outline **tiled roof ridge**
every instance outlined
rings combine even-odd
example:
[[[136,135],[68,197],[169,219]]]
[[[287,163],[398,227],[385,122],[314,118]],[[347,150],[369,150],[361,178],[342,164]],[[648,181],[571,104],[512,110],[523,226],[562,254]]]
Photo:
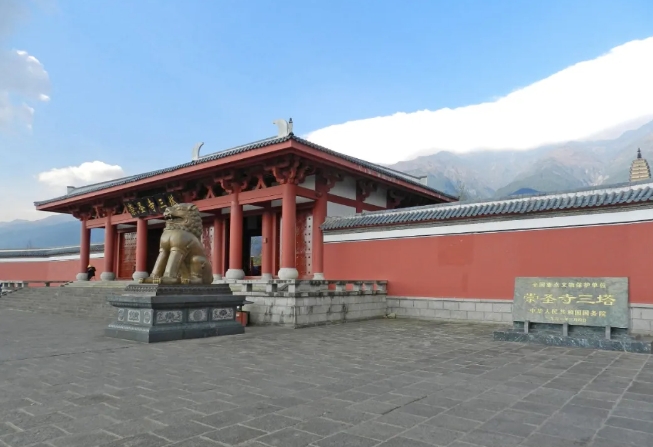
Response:
[[[336,229],[437,220],[446,220],[455,218],[476,217],[494,215],[517,214],[555,210],[607,206],[622,203],[653,201],[653,180],[649,179],[647,181],[609,185],[574,190],[499,198],[470,202],[459,202],[438,204],[407,208],[376,211],[347,216],[334,216],[328,217],[323,227],[325,229]]]
[[[202,164],[232,155],[292,140],[317,150],[360,165],[373,170],[380,174],[388,176],[423,188],[453,200],[457,198],[422,183],[414,176],[344,154],[327,148],[292,134],[282,137],[272,137],[260,140],[203,156],[198,159],[170,167],[118,179],[111,181],[88,185],[73,189],[69,194],[46,200],[34,202],[34,206],[38,206],[98,191],[112,187],[125,185],[140,180],[175,171],[181,169]]]
[[[50,257],[63,255],[76,254],[80,252],[80,245],[68,246],[44,248],[9,249],[0,249],[0,258],[38,257]],[[90,244],[90,253],[104,252],[104,243]]]

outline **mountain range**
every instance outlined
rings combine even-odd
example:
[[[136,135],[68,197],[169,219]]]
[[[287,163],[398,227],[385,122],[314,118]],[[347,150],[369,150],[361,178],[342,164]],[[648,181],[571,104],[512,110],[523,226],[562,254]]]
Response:
[[[43,248],[79,245],[80,237],[80,222],[70,215],[52,215],[42,219],[34,221],[18,220],[7,222],[0,222],[0,249],[10,249]],[[91,243],[100,243],[104,241],[104,229],[92,229],[91,234]]]
[[[578,141],[540,147],[529,150],[489,150],[457,154],[446,150],[389,166],[394,169],[418,176],[428,176],[428,184],[449,194],[462,195],[462,199],[479,199],[538,192],[550,192],[606,184],[614,184],[628,181],[630,166],[637,154],[637,149],[641,148],[642,156],[653,161],[653,120],[635,129],[624,132],[616,138],[590,141]]]
[[[418,176],[427,176],[428,185],[447,193],[460,196],[462,200],[468,200],[566,190],[590,186],[628,182],[630,166],[640,147],[643,157],[653,161],[653,120],[637,128],[626,131],[616,137],[589,141],[580,141],[544,146],[528,150],[488,150],[457,154],[446,150],[389,166],[394,169]],[[78,221],[67,215],[53,215],[37,221],[16,220],[9,222],[0,222],[0,249],[41,248],[79,244],[80,230]],[[104,231],[95,229],[91,233],[91,242],[103,242]]]

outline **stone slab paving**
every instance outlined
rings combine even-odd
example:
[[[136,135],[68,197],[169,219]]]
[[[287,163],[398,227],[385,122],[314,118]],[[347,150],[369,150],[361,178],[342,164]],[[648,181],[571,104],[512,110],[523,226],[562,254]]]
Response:
[[[648,355],[492,342],[494,326],[464,323],[443,323],[408,320],[380,320],[307,329],[249,328],[246,335],[148,345],[103,338],[101,324],[96,321],[0,309],[0,446],[16,447],[149,447],[156,446],[201,447],[233,446],[248,447],[474,447],[653,446],[653,357]]]

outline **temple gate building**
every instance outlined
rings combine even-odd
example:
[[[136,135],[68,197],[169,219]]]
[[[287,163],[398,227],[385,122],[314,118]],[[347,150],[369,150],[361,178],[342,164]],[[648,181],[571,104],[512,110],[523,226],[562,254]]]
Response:
[[[427,186],[422,179],[335,152],[293,135],[289,123],[282,122],[279,136],[200,157],[198,146],[194,151],[192,161],[178,166],[78,188],[69,187],[66,195],[34,204],[38,210],[71,214],[81,221],[78,280],[85,280],[91,253],[90,230],[96,228],[105,228],[103,265],[99,269],[102,280],[146,278],[152,269],[158,253],[158,243],[165,224],[161,214],[168,204],[193,202],[203,215],[203,244],[212,261],[214,279],[238,280],[248,277],[291,279],[324,277],[322,225],[326,217],[455,201],[452,197]],[[252,256],[260,247],[260,258]]]

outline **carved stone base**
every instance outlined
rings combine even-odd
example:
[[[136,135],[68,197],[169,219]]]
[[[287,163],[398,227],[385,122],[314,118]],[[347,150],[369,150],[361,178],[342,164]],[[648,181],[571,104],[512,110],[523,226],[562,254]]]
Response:
[[[137,271],[133,273],[132,278],[134,281],[138,282],[139,280],[147,278],[149,275],[149,273],[147,272],[141,272]]]
[[[244,334],[244,327],[236,319],[237,307],[242,306],[245,300],[244,296],[234,296],[227,284],[194,286],[174,285],[155,285],[133,284],[127,287],[123,295],[115,295],[107,297],[108,303],[117,308],[117,318],[105,330],[105,336],[149,343],[227,335]]]
[[[78,273],[76,276],[76,280],[79,281],[88,281],[88,274],[86,273]]]
[[[115,280],[115,274],[111,272],[102,272],[100,275],[100,279],[103,281],[111,281]]]
[[[241,269],[228,269],[226,273],[225,274],[225,279],[234,280],[239,280],[244,278],[245,276],[245,272]]]
[[[279,269],[278,275],[279,279],[284,280],[290,280],[297,279],[299,276],[298,272],[296,268],[289,268],[283,267]]]

